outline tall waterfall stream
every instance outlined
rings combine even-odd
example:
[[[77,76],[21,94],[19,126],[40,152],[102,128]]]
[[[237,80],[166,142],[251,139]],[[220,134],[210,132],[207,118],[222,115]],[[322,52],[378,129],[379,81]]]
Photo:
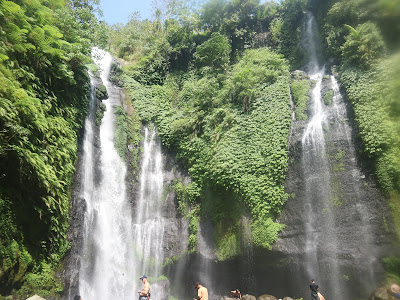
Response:
[[[328,299],[343,300],[368,295],[377,283],[376,274],[380,272],[379,261],[379,240],[382,236],[384,208],[380,202],[381,196],[377,194],[369,195],[371,189],[364,180],[365,176],[360,170],[353,140],[352,131],[348,118],[349,114],[335,77],[327,75],[326,65],[322,64],[318,27],[312,14],[307,12],[302,42],[309,60],[306,67],[307,73],[314,85],[310,93],[309,118],[304,128],[296,155],[300,156],[293,168],[297,168],[296,175],[288,175],[288,181],[297,180],[296,187],[291,187],[298,203],[289,202],[287,206],[292,215],[287,212],[283,213],[282,221],[289,220],[287,232],[294,229],[294,224],[301,224],[303,228],[299,236],[281,244],[286,249],[295,248],[299,250],[292,250],[299,254],[297,264],[302,265],[300,273],[306,275],[303,279],[303,294],[307,292],[307,284],[313,277],[317,280],[322,294]],[[323,100],[323,87],[329,86],[333,92],[332,105],[325,104]],[[297,210],[297,215],[292,211]]]
[[[121,105],[117,89],[108,81],[108,76],[112,59],[110,54],[94,48],[94,55],[101,70],[101,78],[108,91],[109,98],[102,102],[107,106],[100,128],[100,182],[96,184],[94,168],[94,138],[93,131],[94,121],[91,113],[85,123],[85,133],[83,145],[84,150],[82,162],[83,166],[82,187],[81,193],[86,202],[86,211],[84,217],[84,227],[83,246],[81,252],[81,264],[79,280],[79,290],[83,299],[131,299],[137,297],[137,290],[141,288],[139,278],[143,274],[155,277],[160,276],[160,270],[163,260],[163,220],[160,215],[160,203],[163,191],[163,180],[160,142],[156,139],[155,130],[145,130],[144,152],[140,180],[140,188],[138,194],[135,215],[128,197],[125,185],[127,169],[124,161],[119,155],[114,145],[115,120],[114,107]],[[154,287],[152,293],[155,299],[159,299],[161,291]]]

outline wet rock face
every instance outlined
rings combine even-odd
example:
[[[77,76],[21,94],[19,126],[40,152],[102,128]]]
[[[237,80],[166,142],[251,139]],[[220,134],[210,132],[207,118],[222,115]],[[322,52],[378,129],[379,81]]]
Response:
[[[356,297],[367,297],[384,273],[379,259],[391,250],[394,238],[390,213],[386,200],[376,183],[374,171],[367,158],[361,156],[362,146],[357,139],[357,128],[353,118],[351,108],[346,99],[334,97],[332,104],[325,105],[326,121],[324,126],[325,144],[329,183],[320,196],[329,199],[325,204],[321,204],[318,198],[312,198],[311,210],[317,215],[315,223],[311,224],[310,208],[304,205],[312,196],[313,186],[307,186],[304,171],[304,148],[302,142],[302,137],[307,124],[303,121],[295,121],[292,126],[292,132],[289,143],[289,166],[285,186],[286,192],[291,195],[282,212],[279,222],[287,225],[274,246],[274,250],[288,261],[297,274],[304,274],[307,281],[311,275],[321,282],[322,292],[329,300],[334,263],[340,287],[347,298]],[[316,237],[314,245],[317,250],[316,255],[320,272],[305,262],[309,259],[307,235]],[[322,95],[334,88],[331,78],[324,75],[321,88]],[[296,289],[303,295],[308,295],[307,284],[296,279],[291,285],[298,285]]]
[[[163,203],[163,211],[162,215],[165,221],[164,234],[164,257],[170,259],[180,255],[186,251],[187,251],[189,234],[188,223],[178,212],[178,203],[175,192],[171,187],[175,179],[182,179],[183,183],[185,184],[189,183],[190,178],[180,165],[176,163],[174,154],[164,150],[163,152],[164,170],[164,183],[165,199]]]
[[[56,274],[62,279],[64,285],[63,298],[68,299],[79,293],[80,250],[83,245],[84,217],[86,209],[86,202],[82,194],[83,160],[83,146],[84,130],[82,128],[78,142],[78,149],[75,176],[71,189],[70,211],[69,212],[70,217],[69,228],[67,234],[67,240],[72,244],[63,261],[64,267],[61,273]],[[93,142],[94,150],[94,165],[93,163],[96,185],[100,182],[101,176],[99,159],[100,155],[100,149],[99,126],[93,126],[94,133],[93,131],[94,138]],[[96,99],[94,91],[96,87],[102,86],[102,82],[100,78],[94,78],[92,90],[94,98],[90,100],[88,115],[88,118],[94,123],[98,99]]]
[[[394,299],[392,295],[389,290],[385,287],[380,287],[373,291],[370,297],[369,296],[369,300],[390,300]]]

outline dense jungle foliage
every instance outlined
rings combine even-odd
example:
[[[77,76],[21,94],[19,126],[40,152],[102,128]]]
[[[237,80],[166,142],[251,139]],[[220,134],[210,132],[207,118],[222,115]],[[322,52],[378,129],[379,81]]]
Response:
[[[134,14],[126,25],[107,26],[95,17],[97,3],[86,0],[0,0],[0,258],[0,297],[11,294],[19,298],[35,292],[43,296],[50,296],[62,291],[62,285],[55,280],[55,270],[69,246],[65,238],[68,221],[69,192],[75,167],[78,134],[86,114],[89,80],[85,65],[92,45],[106,46],[114,55],[125,61],[122,74],[113,79],[120,84],[121,79],[130,93],[135,111],[143,123],[154,123],[165,146],[174,151],[191,176],[192,182],[186,186],[179,180],[172,184],[178,195],[180,212],[189,219],[189,249],[195,249],[199,218],[211,217],[216,229],[215,242],[218,258],[223,260],[239,253],[243,212],[250,216],[253,241],[256,246],[270,248],[283,226],[274,221],[288,197],[283,188],[288,161],[287,146],[291,121],[290,92],[293,98],[296,119],[305,121],[306,95],[310,84],[307,79],[290,76],[290,71],[302,68],[307,60],[300,42],[305,10],[310,10],[317,16],[326,59],[335,58],[343,86],[352,105],[364,151],[374,163],[378,180],[384,192],[390,197],[397,227],[400,234],[400,92],[400,0],[284,0],[279,2],[251,0],[209,0],[200,7],[184,1],[162,1],[160,6],[156,6],[153,20],[141,20],[139,14]],[[124,111],[117,111],[119,131],[117,142],[121,156],[127,152],[122,143],[129,137]],[[398,271],[398,263],[394,260],[386,263]]]
[[[288,61],[282,55],[268,48],[252,49],[254,35],[269,31],[271,20],[277,15],[278,5],[272,2],[265,5],[259,5],[258,1],[211,1],[204,5],[200,13],[191,12],[182,2],[173,2],[176,6],[166,10],[159,8],[156,21],[140,21],[135,15],[125,27],[116,26],[110,35],[110,49],[118,56],[133,63],[126,67],[122,79],[130,92],[133,105],[143,122],[155,123],[164,145],[176,152],[177,156],[189,171],[193,182],[185,188],[179,181],[174,186],[178,193],[181,211],[191,220],[189,244],[191,249],[195,249],[198,217],[210,216],[218,228],[215,241],[220,259],[225,259],[240,252],[240,216],[245,210],[252,218],[253,240],[256,245],[270,248],[283,226],[274,222],[288,196],[284,191],[283,187],[287,165],[287,145],[291,120],[289,88],[290,78]]]
[[[300,42],[306,9],[317,15],[325,51],[325,60],[332,57],[336,60],[344,87],[353,106],[365,152],[375,164],[378,180],[386,194],[395,194],[400,188],[398,97],[396,92],[399,88],[398,60],[400,1],[351,0],[347,1],[285,0],[278,4],[269,0],[261,4],[255,0],[213,0],[205,2],[198,10],[192,10],[182,1],[166,1],[167,5],[155,7],[155,20],[140,20],[139,14],[133,15],[128,24],[114,26],[110,32],[109,50],[128,63],[124,70],[123,80],[130,91],[134,107],[144,122],[155,122],[164,144],[173,150],[188,169],[193,180],[185,192],[180,182],[176,187],[189,218],[196,220],[202,216],[212,217],[217,229],[215,240],[221,260],[237,253],[240,238],[238,234],[240,210],[246,209],[252,217],[253,242],[259,246],[270,247],[283,225],[274,222],[288,196],[284,193],[283,186],[287,164],[287,143],[290,121],[289,108],[289,85],[293,97],[296,119],[307,120],[305,110],[310,83],[306,78],[288,77],[288,71],[303,67],[307,60]],[[194,248],[197,226],[193,227],[190,243]],[[329,104],[332,95],[328,92],[323,99]],[[210,196],[214,205],[209,208]],[[393,208],[400,204],[393,200]]]
[[[13,1],[1,0],[0,6],[0,185],[0,299],[4,295],[14,294],[19,300],[40,290],[41,296],[49,296],[62,290],[62,285],[55,281],[54,271],[69,246],[65,238],[68,225],[69,199],[69,192],[75,169],[78,133],[86,116],[90,83],[85,63],[90,62],[91,44],[95,41],[99,44],[105,44],[105,26],[98,22],[94,14],[94,4],[87,1],[68,2],[61,0],[21,0]]]

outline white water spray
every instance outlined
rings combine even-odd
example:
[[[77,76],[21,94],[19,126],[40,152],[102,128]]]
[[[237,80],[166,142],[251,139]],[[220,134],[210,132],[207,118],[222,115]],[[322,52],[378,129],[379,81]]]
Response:
[[[135,275],[138,279],[142,275],[150,276],[154,279],[161,275],[161,270],[164,257],[163,245],[164,231],[164,219],[161,213],[164,201],[163,166],[161,143],[157,137],[155,127],[150,130],[146,126],[145,131],[143,151],[143,160],[141,169],[140,186],[136,211],[134,228],[136,260],[135,267]],[[151,290],[152,299],[160,299],[165,296],[165,291],[160,287],[156,285],[152,285]]]
[[[94,169],[93,132],[93,120],[88,119],[85,126],[84,155],[84,181],[82,185],[82,193],[86,203],[85,221],[79,285],[82,298],[86,300],[95,299],[132,299],[134,289],[132,268],[134,261],[132,248],[133,242],[131,209],[126,194],[125,178],[126,174],[126,167],[124,162],[118,154],[114,145],[115,117],[113,110],[115,106],[120,105],[118,94],[115,89],[108,80],[108,76],[111,60],[111,55],[98,49],[94,49],[94,54],[101,69],[101,77],[108,91],[109,99],[105,100],[106,109],[100,128],[100,163],[101,179],[99,184],[95,185]]]
[[[326,152],[325,131],[329,130],[329,125],[327,121],[327,114],[323,104],[321,92],[322,82],[325,72],[325,67],[319,67],[317,54],[318,44],[318,30],[314,18],[311,13],[307,13],[307,21],[304,42],[307,46],[307,50],[309,57],[308,74],[315,83],[311,96],[311,117],[302,138],[302,159],[305,182],[305,190],[307,195],[305,204],[305,249],[306,267],[309,278],[325,279],[324,282],[330,285],[329,289],[336,300],[340,299],[339,281],[340,274],[337,257],[338,241],[335,229],[335,217],[331,205],[331,193],[329,163]],[[329,274],[330,280],[326,280]]]

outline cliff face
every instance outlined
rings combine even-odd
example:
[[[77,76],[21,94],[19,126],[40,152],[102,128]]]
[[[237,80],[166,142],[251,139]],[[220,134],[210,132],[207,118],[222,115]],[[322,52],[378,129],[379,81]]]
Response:
[[[188,252],[189,227],[188,220],[178,213],[178,199],[172,187],[174,180],[179,179],[186,185],[191,179],[175,159],[175,155],[162,148],[163,182],[164,189],[161,216],[164,221],[163,245],[164,265],[162,272],[169,279],[153,283],[154,288],[170,289],[170,294],[180,297],[191,297],[197,293],[192,287],[195,282],[199,281],[209,288],[211,298],[229,294],[230,290],[237,288],[244,293],[259,295],[266,292],[281,297],[288,295],[299,298],[308,294],[308,283],[311,276],[316,278],[324,295],[335,295],[332,291],[339,288],[348,299],[368,295],[384,274],[379,259],[388,253],[394,236],[387,201],[376,186],[372,168],[360,154],[362,148],[356,137],[357,130],[351,115],[351,109],[340,93],[335,78],[324,76],[320,93],[324,95],[331,91],[333,96],[330,103],[325,104],[327,120],[324,130],[325,140],[325,153],[329,182],[324,188],[315,190],[306,183],[310,175],[305,175],[303,136],[308,120],[293,122],[289,141],[290,161],[285,187],[290,196],[278,221],[286,226],[272,250],[253,248],[249,234],[249,222],[244,211],[240,221],[241,230],[239,254],[222,261],[218,259],[216,244],[216,229],[210,220],[204,218],[200,220],[196,252]],[[81,192],[83,156],[81,146],[71,202],[71,225],[68,237],[73,243],[66,259],[62,276],[65,282],[65,299],[70,298],[79,291],[80,250],[83,243],[85,200]],[[130,170],[126,179],[128,195],[134,212],[136,209],[139,183],[137,174]],[[99,158],[99,128],[96,127],[93,140],[95,184],[100,182]],[[143,154],[139,151],[138,167],[143,164]],[[321,203],[316,196],[319,192],[326,201]],[[130,159],[134,159],[127,154],[127,165],[132,166]],[[143,141],[138,145],[127,145],[140,149],[143,145]],[[120,98],[123,105],[124,94],[120,88]],[[310,119],[311,108],[305,111]],[[125,110],[129,111],[129,106],[124,105]],[[313,243],[309,245],[311,235]]]
[[[357,139],[357,128],[352,118],[351,108],[340,92],[336,79],[330,76],[323,76],[321,94],[325,95],[328,91],[333,91],[332,104],[325,105],[327,122],[324,128],[326,157],[328,165],[329,184],[321,191],[325,193],[315,198],[314,186],[307,186],[305,175],[303,133],[307,123],[303,121],[295,121],[289,143],[290,155],[290,163],[286,181],[286,191],[293,195],[287,202],[279,221],[287,225],[273,249],[290,258],[290,262],[306,277],[298,283],[298,289],[306,291],[307,283],[312,276],[319,280],[322,291],[327,290],[327,295],[339,286],[343,295],[358,297],[366,297],[384,276],[380,258],[391,251],[394,238],[393,227],[387,201],[377,186],[372,167],[366,158],[361,155],[362,146]],[[318,261],[313,263],[309,254],[314,250],[313,257]],[[313,245],[310,245],[308,236],[314,236]],[[322,197],[328,198],[327,202],[320,201]],[[312,199],[310,207],[304,204]],[[339,276],[333,279],[335,273]],[[315,176],[320,176],[316,171]]]
[[[84,216],[86,209],[86,204],[83,192],[83,179],[85,167],[84,163],[87,158],[84,155],[84,143],[85,133],[88,129],[86,125],[81,131],[78,146],[76,169],[73,184],[71,188],[70,210],[69,213],[70,216],[69,227],[67,234],[67,238],[71,243],[71,247],[64,259],[62,273],[57,274],[62,278],[64,286],[63,298],[68,299],[72,299],[75,295],[79,294],[79,272],[81,263],[80,261],[81,255],[80,250],[83,246]],[[103,84],[101,79],[97,77],[91,77],[91,93],[89,103],[88,115],[86,122],[90,122],[94,125],[95,123],[97,106],[100,101],[96,97],[96,88],[100,88]],[[93,146],[93,168],[96,183],[99,183],[101,174],[99,163],[100,146],[99,133],[99,126],[93,126],[93,139],[91,142]]]
[[[311,277],[316,277],[323,295],[332,298],[339,289],[343,298],[348,299],[355,297],[367,297],[371,292],[385,277],[381,262],[382,257],[392,254],[395,236],[387,200],[377,186],[373,168],[361,153],[362,146],[357,138],[357,128],[352,118],[351,108],[346,100],[340,93],[336,78],[326,75],[322,81],[321,92],[322,96],[332,90],[332,99],[325,104],[327,124],[324,129],[327,169],[329,181],[326,187],[319,189],[305,185],[303,136],[308,120],[293,122],[289,144],[290,154],[290,162],[285,186],[286,192],[292,195],[284,207],[279,223],[287,224],[271,251],[257,248],[248,250],[248,245],[242,236],[241,254],[225,261],[218,261],[214,246],[215,229],[210,221],[202,220],[199,232],[198,252],[185,255],[164,269],[170,279],[172,290],[177,295],[188,297],[192,295],[188,289],[195,281],[201,281],[208,287],[214,297],[227,294],[231,289],[238,288],[243,292],[257,295],[267,292],[280,297],[287,295],[299,298],[309,294],[308,284]],[[325,198],[325,202],[320,201],[315,195],[322,191],[326,193],[320,197]],[[311,109],[307,109],[307,113],[310,118]],[[311,206],[305,205],[311,199]],[[310,245],[310,235],[314,244]]]
[[[87,166],[85,164],[88,157],[85,157],[85,148],[88,142],[93,147],[92,164],[94,187],[100,184],[102,175],[100,163],[100,126],[94,126],[96,119],[96,112],[98,108],[99,101],[96,97],[95,90],[103,85],[100,78],[92,78],[92,97],[89,106],[89,115],[87,121],[94,125],[89,129],[85,127],[81,135],[82,137],[79,144],[77,166],[73,186],[71,192],[70,225],[68,233],[68,240],[71,241],[71,248],[68,252],[64,260],[64,267],[63,272],[57,275],[63,279],[64,285],[63,299],[70,299],[79,293],[79,274],[81,267],[83,240],[85,228],[85,222],[84,218],[86,209],[86,203],[85,196],[83,192],[83,183]],[[189,178],[180,166],[176,164],[173,154],[167,151],[163,151],[162,159],[164,192],[162,202],[162,217],[164,221],[163,249],[165,259],[173,259],[186,252],[189,232],[188,229],[188,223],[183,217],[178,214],[176,196],[174,191],[171,187],[175,179],[181,179],[185,185],[189,182]],[[143,148],[144,141],[142,140],[139,145],[129,144],[128,149],[138,149],[137,156],[128,151],[126,158],[126,163],[128,170],[126,181],[128,197],[132,210],[132,214],[135,214],[136,207],[139,190],[138,171],[143,162],[143,153],[139,150]],[[124,90],[119,88],[115,88],[112,95],[113,99],[120,99],[121,104],[128,113],[132,113],[131,107],[125,100]],[[88,131],[91,131],[92,136],[90,141],[84,141],[88,134]],[[160,283],[166,289],[168,289],[168,284]]]

